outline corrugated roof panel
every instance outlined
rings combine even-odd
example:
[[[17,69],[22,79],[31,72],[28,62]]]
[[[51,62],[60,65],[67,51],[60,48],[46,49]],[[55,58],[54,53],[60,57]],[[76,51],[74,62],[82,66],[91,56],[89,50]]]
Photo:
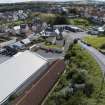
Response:
[[[24,51],[26,52],[22,52],[13,57],[5,62],[1,64],[0,65],[0,85],[1,83],[0,88],[0,103],[3,100],[10,94],[17,89],[20,85],[24,83],[26,79],[27,79],[34,73],[38,71],[40,67],[45,66],[43,65],[47,64],[47,61],[41,57],[36,54],[34,54],[29,51]]]

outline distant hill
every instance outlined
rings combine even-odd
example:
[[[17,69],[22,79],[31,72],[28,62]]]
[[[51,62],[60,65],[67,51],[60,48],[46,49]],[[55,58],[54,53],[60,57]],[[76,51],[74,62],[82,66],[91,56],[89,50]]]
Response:
[[[21,10],[22,9],[23,10],[37,8],[46,8],[44,7],[48,8],[46,7],[51,7],[51,5],[55,5],[53,6],[59,5],[63,5],[61,6],[65,5],[69,5],[78,4],[76,5],[81,4],[100,4],[105,5],[105,1],[103,4],[103,1],[91,0],[86,0],[88,1],[84,0],[80,0],[74,1],[74,0],[66,2],[65,0],[63,1],[65,2],[50,2],[52,1],[47,2],[43,1],[45,2],[40,1],[38,2],[28,2],[14,3],[8,3],[2,4],[1,2],[0,7],[0,12],[3,11],[1,12],[10,11]]]

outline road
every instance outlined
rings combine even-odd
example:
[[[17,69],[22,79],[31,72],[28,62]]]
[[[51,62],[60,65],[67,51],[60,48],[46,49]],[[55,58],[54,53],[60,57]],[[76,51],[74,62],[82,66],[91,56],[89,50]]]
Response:
[[[79,41],[79,45],[80,44],[82,48],[86,49],[96,60],[100,66],[102,70],[103,73],[105,73],[105,55],[104,55],[101,53],[96,49],[90,46],[88,46],[83,43]]]
[[[65,45],[64,50],[67,51],[69,47],[70,43],[72,43],[74,39],[81,38],[79,39],[83,39],[86,35],[87,37],[87,33],[85,32],[75,32],[77,33],[71,32],[65,32],[65,31],[62,33],[65,40]]]
[[[46,52],[42,50],[39,50],[36,52],[45,58],[49,61],[51,62],[56,60],[57,59],[64,59],[65,52],[68,50],[70,43],[72,43],[74,39],[78,38],[82,39],[83,38],[87,35],[86,32],[76,32],[78,33],[70,32],[65,32],[65,31],[62,33],[65,41],[64,52],[60,54],[54,53],[49,53],[51,52],[47,53]],[[62,45],[63,41],[59,41],[58,44]],[[53,39],[51,38],[47,39],[51,41]],[[44,44],[42,43],[37,45],[39,45],[39,46]]]

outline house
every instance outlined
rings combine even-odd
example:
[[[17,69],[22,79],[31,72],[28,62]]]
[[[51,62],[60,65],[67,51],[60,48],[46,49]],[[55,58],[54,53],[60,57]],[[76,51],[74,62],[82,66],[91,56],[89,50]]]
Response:
[[[20,31],[22,33],[27,33],[29,30],[29,28],[27,24],[21,24],[20,27],[21,28]]]
[[[52,29],[54,28],[49,27],[48,28],[44,30],[41,32],[42,36],[49,37],[56,36],[58,34],[55,32],[56,31]]]

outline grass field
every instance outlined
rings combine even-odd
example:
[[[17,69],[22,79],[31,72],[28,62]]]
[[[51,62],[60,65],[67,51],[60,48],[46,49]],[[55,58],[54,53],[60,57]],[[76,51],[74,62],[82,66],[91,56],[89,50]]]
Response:
[[[98,49],[100,49],[100,48],[104,43],[105,45],[105,37],[99,37],[91,36],[87,36],[89,37],[85,37],[84,40],[86,42],[90,44],[94,47]]]
[[[70,24],[80,26],[78,27],[84,28],[84,29],[89,27],[93,25],[90,21],[86,19],[79,18],[77,19],[70,19],[68,20]]]
[[[60,49],[62,48],[62,46],[56,45],[44,45],[48,48],[52,48],[50,49],[54,48],[57,49],[55,48]]]
[[[48,98],[45,104],[46,105],[105,105],[105,86],[104,82],[102,78],[102,75],[101,70],[99,66],[95,60],[90,54],[85,51],[86,50],[81,49],[79,45],[74,45],[72,49],[71,49],[66,53],[70,54],[69,59],[70,61],[66,68],[65,74],[64,74],[60,77],[60,81],[58,85],[57,85],[55,89]],[[62,95],[59,96],[60,92],[67,86],[71,83],[71,79],[67,79],[70,74],[73,69],[74,71],[74,69],[78,70],[82,69],[87,71],[88,73],[89,78],[88,79],[88,83],[89,81],[93,84],[94,88],[92,95],[89,97],[85,96],[83,92],[81,91],[79,91],[71,95],[68,94],[66,98],[65,93],[62,98]]]

